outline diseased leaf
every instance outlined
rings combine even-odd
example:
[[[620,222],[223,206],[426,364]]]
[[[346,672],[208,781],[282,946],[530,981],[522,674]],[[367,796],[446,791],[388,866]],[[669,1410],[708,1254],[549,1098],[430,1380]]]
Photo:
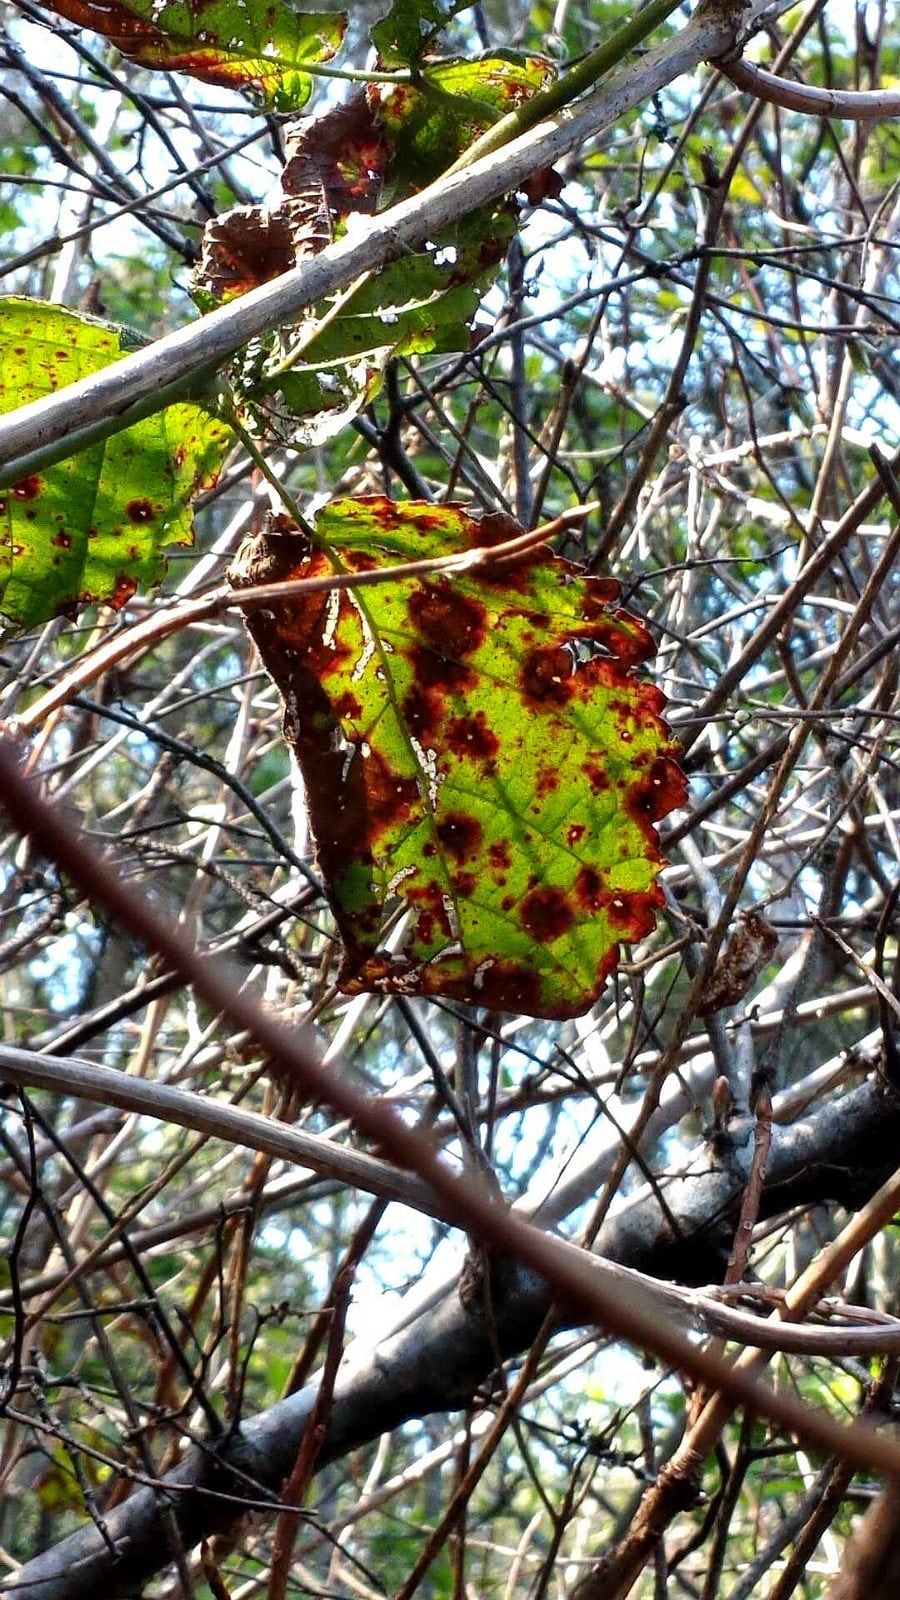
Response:
[[[555,70],[543,57],[495,55],[478,60],[435,63],[423,72],[421,85],[375,85],[318,119],[298,119],[285,138],[287,158],[282,178],[283,200],[276,208],[238,207],[208,225],[195,285],[204,302],[229,298],[292,268],[344,234],[353,221],[416,191],[445,168],[490,121],[542,88]],[[502,200],[461,219],[438,238],[371,277],[351,297],[318,303],[299,326],[274,333],[265,348],[257,346],[236,385],[254,404],[269,396],[265,409],[256,411],[264,429],[289,443],[311,445],[331,436],[376,395],[387,361],[395,356],[466,349],[469,327],[481,296],[504,256],[517,222],[513,206]]]
[[[472,5],[472,0],[394,0],[386,16],[373,27],[371,37],[383,66],[393,67],[399,65],[418,66],[426,55],[431,52],[437,39],[452,18]]]
[[[399,190],[396,199],[433,181],[487,127],[549,85],[555,76],[555,66],[546,56],[501,51],[469,60],[450,60],[431,64],[422,72],[421,85],[403,84],[377,87],[380,119],[385,134],[396,142],[391,175]]]
[[[312,80],[306,68],[331,59],[341,44],[347,22],[344,14],[301,13],[285,0],[207,0],[189,5],[175,0],[48,0],[48,8],[79,26],[101,33],[124,55],[143,67],[182,72],[208,83],[251,92],[267,104],[282,110],[298,109],[308,101]]]
[[[466,575],[435,576],[307,595],[248,615],[249,626],[285,702],[285,730],[303,772],[319,858],[345,950],[340,979],[343,990],[445,995],[480,1005],[554,1018],[577,1016],[593,1003],[617,959],[619,943],[640,939],[653,928],[661,860],[655,822],[684,800],[685,786],[661,718],[662,694],[634,671],[654,650],[645,625],[617,606],[618,584],[590,577],[543,546],[511,562],[484,565]],[[400,504],[377,498],[334,501],[319,514],[316,532],[326,548],[314,551],[285,516],[245,544],[230,574],[236,586],[372,568],[496,544],[521,530],[504,514],[475,517],[460,505]],[[399,942],[384,945],[386,919],[399,907],[408,913]]]
[[[9,625],[29,628],[80,603],[103,601],[120,607],[139,589],[157,581],[165,569],[164,545],[192,543],[191,498],[216,479],[230,437],[226,426],[193,403],[179,403],[56,465],[26,477],[0,493],[0,615]],[[124,353],[117,330],[53,305],[11,296],[0,300],[0,412],[34,400],[103,367]]]

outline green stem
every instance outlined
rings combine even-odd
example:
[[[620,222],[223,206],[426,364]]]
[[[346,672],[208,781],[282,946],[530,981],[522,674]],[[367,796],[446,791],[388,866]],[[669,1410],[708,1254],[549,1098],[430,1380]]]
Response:
[[[648,4],[629,22],[616,30],[608,40],[591,52],[576,66],[550,86],[504,117],[475,141],[442,176],[448,175],[464,169],[480,158],[498,149],[548,116],[562,108],[591,87],[682,4],[682,0],[649,0]]]
[[[223,387],[220,399],[220,413],[236,435],[246,452],[257,468],[279,497],[287,512],[313,545],[324,550],[331,559],[335,560],[333,552],[317,534],[305,517],[296,499],[272,468],[251,435],[238,418],[236,407],[232,395]],[[336,561],[336,570],[343,571],[343,565]]]

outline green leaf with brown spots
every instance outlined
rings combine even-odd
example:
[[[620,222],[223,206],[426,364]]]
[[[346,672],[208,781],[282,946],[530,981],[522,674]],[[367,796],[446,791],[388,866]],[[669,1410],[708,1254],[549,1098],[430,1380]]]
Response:
[[[0,621],[8,626],[29,628],[82,603],[99,600],[119,607],[139,589],[158,581],[165,569],[164,546],[193,543],[191,499],[215,480],[231,437],[224,424],[193,403],[179,403],[45,470],[27,475],[0,494]],[[0,412],[36,400],[103,367],[125,353],[117,330],[59,307],[22,298],[0,298]]]
[[[124,56],[146,68],[185,73],[206,83],[251,92],[259,101],[283,111],[301,108],[308,100],[312,81],[308,68],[332,59],[343,40],[346,15],[298,12],[287,0],[205,0],[191,5],[175,0],[48,0],[47,8],[77,25],[104,35]]]
[[[371,36],[382,66],[393,67],[400,65],[419,66],[425,56],[434,51],[437,40],[454,16],[470,7],[474,0],[393,0],[390,10],[372,29]]]
[[[431,182],[456,159],[479,134],[552,83],[557,73],[553,61],[542,55],[500,51],[470,59],[452,59],[427,65],[417,85],[378,86],[377,110],[384,137],[392,142],[391,181],[396,186],[398,198]]]
[[[489,560],[463,575],[429,575],[303,595],[248,615],[249,626],[285,703],[285,730],[303,772],[320,863],[344,947],[340,981],[344,990],[450,996],[473,1004],[553,1018],[577,1016],[592,1005],[618,958],[619,946],[647,935],[660,902],[657,821],[684,800],[685,788],[661,714],[663,695],[638,672],[654,648],[644,624],[617,606],[618,584],[587,576],[543,545],[511,561]],[[495,545],[522,531],[504,514],[476,517],[459,505],[400,504],[380,497],[332,502],[318,514],[316,550],[283,515],[243,546],[230,576],[237,586],[375,569]]]
[[[298,118],[285,134],[286,162],[282,175],[283,198],[275,207],[239,206],[207,224],[195,285],[202,306],[229,299],[295,267],[387,205],[415,193],[440,173],[489,123],[545,87],[554,74],[553,64],[538,55],[495,54],[475,60],[429,63],[418,84],[373,85],[317,118]],[[259,434],[296,446],[316,445],[334,434],[376,396],[388,361],[396,357],[468,349],[476,307],[499,269],[518,222],[512,202],[501,199],[455,221],[436,238],[365,278],[349,295],[346,290],[312,308],[299,327],[278,328],[234,367],[233,388],[253,412]]]

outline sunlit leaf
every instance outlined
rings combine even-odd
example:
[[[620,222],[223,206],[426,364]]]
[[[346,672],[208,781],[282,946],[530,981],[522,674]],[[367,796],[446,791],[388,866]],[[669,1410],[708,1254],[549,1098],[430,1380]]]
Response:
[[[341,984],[349,992],[369,990],[451,996],[476,1004],[556,1018],[578,1015],[592,1005],[617,959],[619,944],[640,939],[653,928],[661,862],[655,822],[683,800],[685,787],[660,716],[662,695],[635,671],[654,649],[644,624],[616,606],[618,585],[587,576],[544,546],[510,563],[486,565],[465,575],[432,576],[306,596],[248,616],[251,630],[285,701],[285,729],[303,771],[320,862],[344,946]],[[520,531],[506,515],[471,516],[462,506],[394,503],[380,498],[334,501],[319,514],[316,531],[328,549],[315,551],[283,516],[245,546],[231,574],[237,586],[377,567],[496,544]],[[406,911],[402,932],[386,937],[392,912]]]
[[[446,167],[491,120],[537,92],[552,76],[552,65],[539,56],[494,55],[477,61],[438,63],[424,71],[421,87],[375,85],[318,119],[299,119],[285,137],[287,160],[282,177],[283,201],[276,208],[239,207],[208,224],[196,284],[203,304],[233,297],[293,267],[344,234],[359,219],[417,190]],[[253,400],[262,428],[290,443],[310,445],[330,437],[377,394],[386,362],[395,356],[467,349],[471,322],[481,297],[503,259],[517,222],[513,206],[502,200],[462,218],[433,241],[369,278],[349,299],[342,296],[316,305],[298,327],[277,331],[264,349],[257,346],[237,378],[237,388]]]
[[[379,118],[385,133],[394,143],[390,177],[402,194],[421,187],[439,175],[475,138],[501,116],[514,110],[552,82],[556,68],[548,58],[538,55],[520,55],[512,51],[499,52],[469,60],[450,60],[429,65],[422,73],[421,85],[405,84],[379,88],[378,102]]]
[[[164,546],[192,543],[191,498],[215,479],[229,441],[227,428],[197,405],[181,402],[52,467],[27,475],[0,494],[0,615],[9,625],[30,627],[80,603],[97,600],[120,606],[138,589],[157,581],[165,569]],[[40,398],[103,367],[123,354],[117,330],[56,306],[19,298],[0,299],[0,412]]]
[[[472,0],[393,0],[389,13],[372,28],[372,40],[383,66],[409,65],[417,66],[426,54],[431,51],[443,30],[454,16],[470,7]]]
[[[185,5],[179,0],[78,0],[48,0],[48,8],[76,24],[102,34],[130,59],[144,67],[183,72],[208,83],[251,91],[267,103],[286,110],[302,107],[309,97],[312,82],[307,68],[331,60],[342,41],[347,19],[342,14],[302,13],[284,0],[209,0],[205,4]]]

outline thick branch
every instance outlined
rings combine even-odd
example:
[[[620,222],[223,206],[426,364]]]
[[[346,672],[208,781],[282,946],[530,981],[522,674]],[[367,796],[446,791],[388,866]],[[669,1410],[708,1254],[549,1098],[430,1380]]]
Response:
[[[858,121],[883,121],[900,116],[900,91],[893,89],[858,91],[834,89],[798,83],[769,72],[755,64],[741,59],[718,62],[720,69],[737,87],[771,104],[825,118],[837,118]]]

